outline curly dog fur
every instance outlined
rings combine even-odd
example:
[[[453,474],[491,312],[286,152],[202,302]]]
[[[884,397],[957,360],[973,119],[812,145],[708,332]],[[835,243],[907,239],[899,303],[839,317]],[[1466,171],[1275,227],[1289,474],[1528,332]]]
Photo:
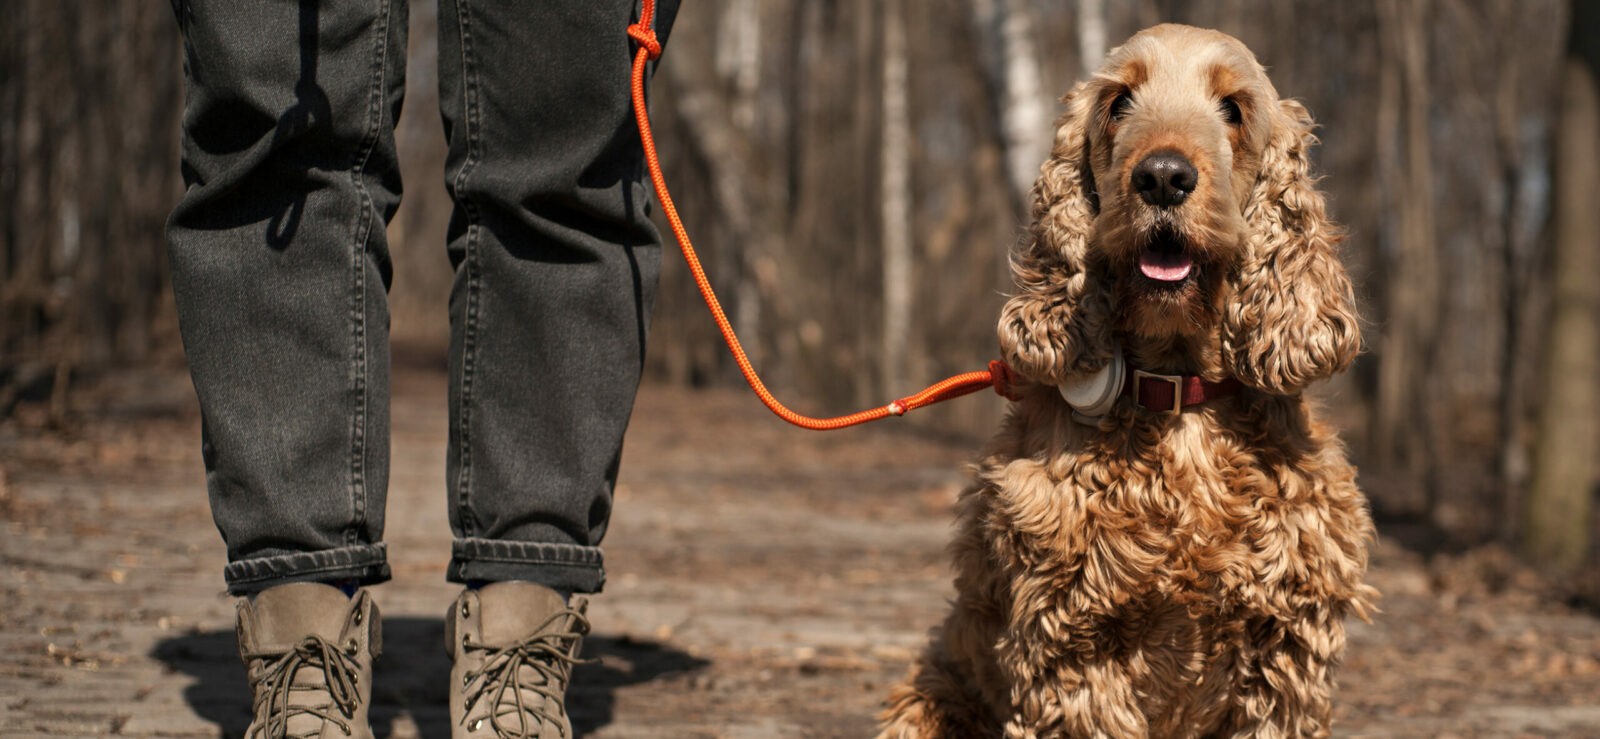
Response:
[[[1030,382],[973,472],[976,482],[959,497],[953,554],[958,597],[906,681],[889,695],[881,737],[1294,737],[1328,735],[1336,666],[1344,649],[1346,616],[1367,617],[1377,593],[1363,583],[1373,522],[1340,443],[1301,391],[1350,365],[1360,346],[1352,287],[1336,253],[1340,236],[1308,171],[1313,123],[1302,104],[1280,98],[1247,47],[1224,33],[1164,24],[1145,30],[1111,53],[1104,69],[1069,93],[1050,156],[1033,191],[1032,227],[1012,261],[1018,292],[1003,309],[998,332],[1006,362]],[[1241,381],[1240,392],[1171,414],[1145,410],[1124,398],[1093,426],[1077,422],[1055,386],[1068,377],[1104,367],[1117,345],[1142,370]],[[1180,205],[1155,208],[1130,182],[1137,164],[1154,153],[1177,153],[1193,164],[1198,182]],[[1141,255],[1160,238],[1177,244],[1193,267],[1179,284],[1159,284],[1140,271]]]

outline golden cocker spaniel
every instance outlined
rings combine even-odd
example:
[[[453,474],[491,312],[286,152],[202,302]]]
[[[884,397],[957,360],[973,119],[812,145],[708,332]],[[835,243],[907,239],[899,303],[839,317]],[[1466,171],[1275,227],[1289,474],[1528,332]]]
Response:
[[[1006,362],[1028,382],[957,503],[954,607],[905,681],[890,694],[881,737],[1295,737],[1328,735],[1336,666],[1345,647],[1345,617],[1366,618],[1377,592],[1363,584],[1372,520],[1340,442],[1302,393],[1308,384],[1346,369],[1360,349],[1352,287],[1336,253],[1340,235],[1308,170],[1313,123],[1301,103],[1281,99],[1248,48],[1225,33],[1163,24],[1139,33],[1111,53],[1103,69],[1069,93],[1050,156],[1033,190],[1032,225],[1012,264],[1019,292],[1004,308],[998,333]]]

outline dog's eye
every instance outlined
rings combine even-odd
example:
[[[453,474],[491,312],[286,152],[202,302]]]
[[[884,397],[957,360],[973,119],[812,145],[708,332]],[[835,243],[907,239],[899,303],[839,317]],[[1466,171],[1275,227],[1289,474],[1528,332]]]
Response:
[[[1232,97],[1224,97],[1220,103],[1220,107],[1224,120],[1231,125],[1238,125],[1242,123],[1242,111],[1236,100]]]
[[[1109,108],[1109,114],[1112,120],[1118,120],[1126,116],[1130,111],[1132,104],[1131,94],[1126,91],[1120,93],[1113,100]]]

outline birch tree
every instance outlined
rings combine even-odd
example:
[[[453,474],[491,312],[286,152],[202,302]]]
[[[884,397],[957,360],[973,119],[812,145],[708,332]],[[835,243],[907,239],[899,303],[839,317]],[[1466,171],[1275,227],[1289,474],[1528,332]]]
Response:
[[[908,386],[908,341],[911,331],[912,273],[910,167],[911,134],[907,97],[907,60],[905,16],[901,0],[884,0],[882,77],[881,222],[883,313],[880,389],[886,394],[901,392]]]
[[[1091,75],[1099,69],[1107,52],[1107,32],[1105,15],[1104,0],[1081,0],[1078,4],[1078,44],[1082,69],[1085,77]]]
[[[977,0],[972,6],[993,103],[994,113],[1001,136],[1005,173],[1017,211],[1021,212],[1044,157],[1048,154],[1051,136],[1048,103],[1050,96],[1044,92],[1034,31],[1034,19],[1025,0]]]

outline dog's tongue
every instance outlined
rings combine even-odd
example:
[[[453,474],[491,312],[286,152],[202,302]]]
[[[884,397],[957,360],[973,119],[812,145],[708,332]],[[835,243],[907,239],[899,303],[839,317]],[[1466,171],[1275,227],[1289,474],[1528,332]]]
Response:
[[[1148,249],[1141,254],[1140,261],[1141,272],[1150,279],[1167,282],[1176,282],[1185,279],[1192,269],[1192,258],[1180,251],[1171,251]]]

